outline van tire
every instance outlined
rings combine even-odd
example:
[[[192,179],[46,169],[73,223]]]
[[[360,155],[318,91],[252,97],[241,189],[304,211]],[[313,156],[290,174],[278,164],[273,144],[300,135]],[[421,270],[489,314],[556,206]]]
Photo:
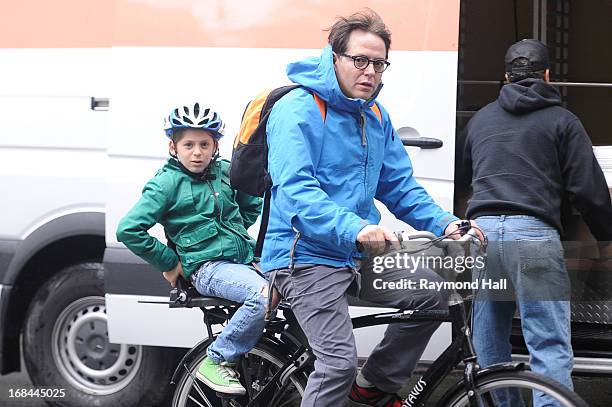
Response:
[[[166,406],[171,398],[170,376],[184,351],[179,349],[108,343],[103,265],[97,261],[72,265],[54,275],[40,287],[28,308],[22,336],[24,361],[33,384],[39,389],[56,389],[46,401],[51,405],[72,407],[93,406]]]

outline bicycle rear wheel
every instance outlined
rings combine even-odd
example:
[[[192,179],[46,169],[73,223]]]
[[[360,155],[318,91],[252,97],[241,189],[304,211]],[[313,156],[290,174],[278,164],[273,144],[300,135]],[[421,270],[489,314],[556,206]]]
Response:
[[[537,406],[572,407],[588,407],[587,403],[582,400],[579,396],[564,386],[544,376],[528,371],[502,371],[487,374],[476,378],[475,382],[476,386],[477,403],[478,407],[533,407]],[[450,390],[442,399],[438,406],[451,407],[466,407],[471,405],[464,385]]]
[[[172,407],[221,407],[222,403],[217,394],[196,379],[194,384],[195,374],[200,363],[206,356],[205,348],[187,368],[183,367],[183,372],[177,382],[172,403]],[[251,393],[253,397],[263,388],[288,360],[286,356],[281,355],[266,344],[259,343],[246,355],[244,361],[249,372]],[[260,406],[299,407],[306,386],[307,376],[306,372],[300,371],[291,375],[287,386],[280,392],[281,385],[277,383],[276,388],[260,402]],[[234,399],[244,407],[250,401],[248,396]]]

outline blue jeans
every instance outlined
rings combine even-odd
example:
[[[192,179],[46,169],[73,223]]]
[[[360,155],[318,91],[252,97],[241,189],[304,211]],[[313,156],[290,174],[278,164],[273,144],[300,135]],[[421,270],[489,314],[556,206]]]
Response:
[[[479,292],[474,304],[473,327],[473,338],[480,365],[484,366],[511,361],[511,347],[510,340],[512,320],[517,306],[521,319],[522,332],[530,355],[531,370],[544,375],[572,389],[571,373],[573,365],[573,353],[571,345],[570,322],[570,284],[563,257],[563,250],[557,230],[535,217],[519,215],[515,216],[481,216],[475,221],[489,238],[486,275],[479,278],[507,279],[513,290],[514,298],[496,298],[493,292]],[[534,406],[555,406],[540,393],[536,392]],[[475,273],[474,278],[480,277]]]
[[[226,362],[235,362],[237,358],[251,350],[261,337],[265,324],[264,316],[268,299],[268,283],[252,266],[233,263],[226,261],[205,262],[191,277],[192,283],[201,295],[218,297],[237,302],[244,303],[237,310],[217,338],[207,349],[207,354],[215,363]]]

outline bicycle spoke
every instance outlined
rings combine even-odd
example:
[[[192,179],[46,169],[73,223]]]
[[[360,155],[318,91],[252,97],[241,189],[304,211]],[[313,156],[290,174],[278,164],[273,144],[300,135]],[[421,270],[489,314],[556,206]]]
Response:
[[[275,393],[272,399],[270,404],[275,407],[279,401],[281,401],[287,391],[290,387],[290,383],[288,383],[283,386],[279,387],[279,388]]]
[[[484,378],[476,380],[477,407],[533,407],[537,405],[551,405],[567,407],[587,407],[586,403],[577,395],[565,387],[543,376],[527,371],[509,371],[491,374]],[[452,400],[448,400],[443,404],[454,407],[466,407],[472,405],[465,389],[460,389]]]
[[[199,384],[194,380],[192,388],[196,387],[195,388],[197,392],[205,403],[206,403],[207,407],[213,407],[208,400]],[[189,397],[193,399],[193,396],[190,395]]]
[[[260,360],[256,361],[257,370],[254,377],[257,382],[260,388],[255,392],[254,396],[260,393],[262,389],[266,387],[269,383],[269,379],[275,374],[274,365],[264,359],[256,358]],[[260,402],[260,404],[264,401],[268,403],[261,405],[269,405],[270,399],[267,394]]]
[[[250,358],[247,354],[242,357],[239,364],[240,368],[240,374],[242,378],[243,376],[244,381],[244,385],[247,392],[248,399],[251,399],[253,395],[252,380],[251,372],[249,366],[250,362]]]
[[[495,407],[495,403],[494,401],[491,393],[485,393],[481,400],[483,403],[483,407]]]
[[[271,363],[263,359],[260,359],[258,364],[258,368],[256,376],[256,377],[260,378],[265,376],[263,375],[269,370]]]
[[[280,372],[282,367],[292,366],[289,358],[280,358],[265,349],[256,347],[238,362],[238,368],[241,375],[241,382],[248,390],[247,395],[229,399],[220,399],[218,395],[196,378],[195,371],[197,361],[192,363],[191,369],[185,369],[175,399],[178,403],[172,405],[183,407],[216,407],[222,405],[226,407],[255,406],[260,407],[299,407],[305,383],[304,373],[290,377],[284,386],[279,381]]]
[[[183,366],[190,377],[192,381],[192,388],[196,387],[195,388],[197,392],[205,403],[206,403],[207,407],[213,407],[208,400],[200,386],[197,379],[189,369],[187,365],[185,363]],[[203,405],[195,400],[193,396],[189,395],[188,397],[193,401],[203,407],[205,407]]]
[[[193,397],[194,396],[189,395],[188,398],[189,399],[200,407],[212,407],[212,406],[205,398],[204,401],[206,402],[206,406],[202,404]]]

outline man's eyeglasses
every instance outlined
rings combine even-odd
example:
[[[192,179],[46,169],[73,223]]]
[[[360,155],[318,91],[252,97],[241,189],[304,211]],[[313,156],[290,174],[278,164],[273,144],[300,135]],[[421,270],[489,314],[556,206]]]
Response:
[[[378,59],[372,60],[364,56],[354,56],[346,54],[339,54],[342,56],[350,58],[353,60],[354,65],[357,69],[364,70],[367,68],[370,63],[372,63],[374,71],[378,73],[382,73],[387,69],[390,64],[391,63],[384,59]]]

